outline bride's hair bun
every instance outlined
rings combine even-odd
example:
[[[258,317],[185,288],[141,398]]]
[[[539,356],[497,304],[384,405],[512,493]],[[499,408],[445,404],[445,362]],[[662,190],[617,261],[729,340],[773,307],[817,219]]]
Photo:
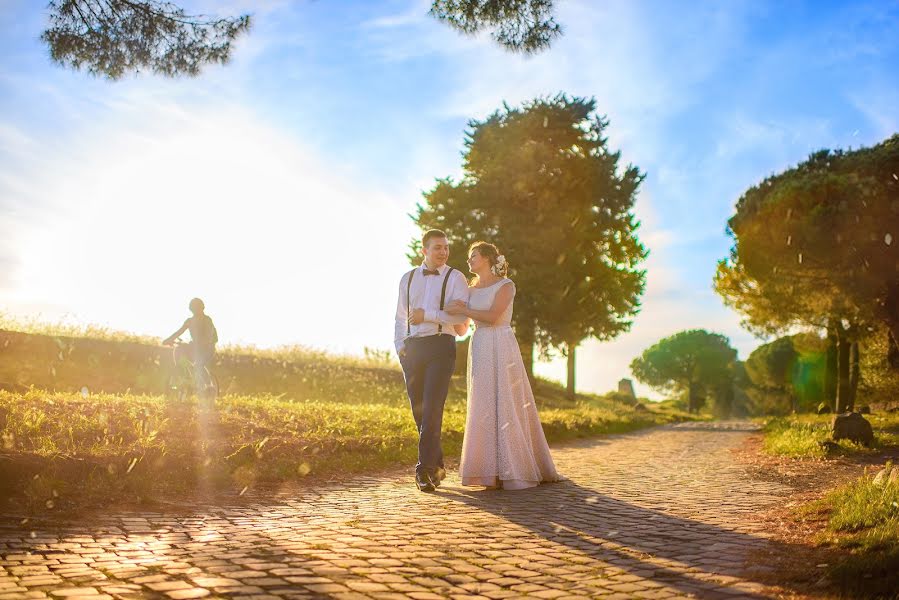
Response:
[[[476,250],[482,257],[487,258],[491,265],[491,269],[494,274],[500,277],[506,277],[508,273],[508,263],[503,255],[500,254],[498,248],[493,244],[482,241],[477,241],[472,244],[469,249],[469,253]]]

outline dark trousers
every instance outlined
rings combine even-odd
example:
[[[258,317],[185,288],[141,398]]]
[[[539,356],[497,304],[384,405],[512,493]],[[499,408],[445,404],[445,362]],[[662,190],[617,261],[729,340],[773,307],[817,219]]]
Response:
[[[455,338],[451,335],[438,334],[431,336],[406,339],[406,355],[401,360],[408,395],[419,436],[418,461],[415,473],[431,473],[438,467],[443,467],[443,456],[441,444],[441,432],[444,407],[448,392],[450,380],[455,366],[456,351]]]

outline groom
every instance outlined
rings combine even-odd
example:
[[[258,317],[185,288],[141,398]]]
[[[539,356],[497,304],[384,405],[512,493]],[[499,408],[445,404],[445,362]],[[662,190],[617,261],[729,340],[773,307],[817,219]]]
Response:
[[[418,457],[415,474],[416,485],[420,491],[433,491],[445,476],[441,443],[441,430],[444,407],[455,362],[455,326],[459,327],[459,335],[463,334],[466,318],[462,315],[449,315],[442,310],[455,300],[467,301],[468,286],[465,275],[446,264],[449,256],[449,242],[444,232],[432,228],[424,234],[422,240],[423,264],[402,276],[400,281],[395,324],[395,345],[403,371],[408,395],[419,436]]]

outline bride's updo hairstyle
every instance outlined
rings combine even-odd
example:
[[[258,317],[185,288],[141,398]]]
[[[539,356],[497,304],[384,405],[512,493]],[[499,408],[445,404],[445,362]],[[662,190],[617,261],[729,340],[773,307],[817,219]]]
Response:
[[[490,243],[481,241],[477,241],[472,244],[469,249],[469,256],[472,251],[477,251],[479,255],[487,259],[490,263],[492,272],[499,277],[506,277],[508,272],[508,265],[504,256],[500,254],[496,246]],[[471,285],[477,284],[478,278],[476,274]]]

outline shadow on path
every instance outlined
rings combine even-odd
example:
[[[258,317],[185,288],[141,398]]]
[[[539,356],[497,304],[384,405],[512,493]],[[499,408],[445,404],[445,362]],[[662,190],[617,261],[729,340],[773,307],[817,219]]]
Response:
[[[742,532],[645,508],[596,493],[571,481],[563,481],[520,492],[448,490],[440,493],[444,497],[493,514],[529,530],[537,535],[671,588],[705,598],[732,596],[736,590],[721,587],[737,578],[749,582],[753,582],[745,561],[754,553],[765,551],[773,555],[789,551],[783,544],[775,543],[750,532]],[[745,597],[767,597],[744,588]]]
[[[717,488],[704,505],[693,488],[684,497],[678,483],[667,482],[663,490],[651,488],[661,482],[648,477],[658,466],[644,462],[645,470],[630,474],[636,480],[624,480],[628,493],[647,489],[647,499],[675,508],[682,516],[638,505],[566,480],[519,492],[477,491],[452,485],[433,494],[418,494],[407,481],[369,479],[320,488],[301,488],[214,506],[198,506],[184,515],[133,511],[102,517],[96,522],[71,523],[56,533],[40,532],[30,540],[22,530],[0,537],[2,553],[34,552],[35,566],[43,559],[53,571],[50,555],[64,555],[76,566],[83,564],[84,580],[62,580],[60,587],[76,583],[100,586],[105,576],[136,585],[142,593],[150,583],[139,580],[151,566],[168,579],[211,589],[217,595],[262,594],[286,597],[326,597],[363,589],[413,593],[418,589],[444,590],[467,585],[471,594],[498,578],[496,565],[483,568],[486,579],[464,583],[462,576],[477,575],[470,567],[503,562],[518,569],[531,558],[542,583],[591,596],[593,587],[624,593],[692,594],[703,598],[766,597],[766,588],[745,562],[752,556],[763,556],[761,568],[775,564],[780,557],[800,550],[767,539],[751,526],[749,515],[755,504],[740,505],[747,493],[728,506],[712,506],[713,498],[726,499],[726,486]],[[603,476],[592,471],[604,455],[594,456],[572,449],[581,465],[578,478],[600,483]],[[619,446],[616,455],[643,461],[626,446]],[[507,542],[502,559],[495,560],[491,547]],[[574,568],[556,576],[553,564],[561,564]],[[628,435],[642,444],[651,431]],[[538,551],[555,562],[540,564]],[[493,583],[514,589],[515,583]],[[214,436],[215,424],[211,421],[208,432]],[[607,564],[611,579],[602,577]]]

